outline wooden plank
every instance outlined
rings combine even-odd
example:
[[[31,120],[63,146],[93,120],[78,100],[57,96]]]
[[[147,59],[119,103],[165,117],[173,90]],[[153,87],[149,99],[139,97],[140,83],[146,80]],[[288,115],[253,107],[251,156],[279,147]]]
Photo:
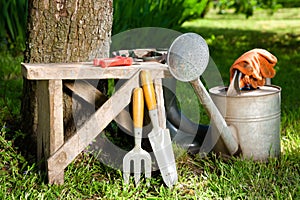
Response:
[[[115,94],[104,103],[102,107],[98,109],[76,133],[58,150],[48,159],[48,170],[54,171],[66,168],[84,148],[86,148],[96,137],[126,106],[130,103],[133,89],[140,85],[139,80],[139,71],[134,74]]]
[[[76,80],[76,82],[75,83],[71,82],[64,83],[64,85],[77,95],[79,96],[83,99],[90,104],[97,106],[95,107],[99,107],[101,106],[106,102],[108,98],[105,95],[92,85],[86,81],[84,80]]]
[[[150,70],[156,74],[156,78],[162,78],[171,76],[167,65],[154,62],[141,62],[141,64],[129,66],[112,67],[106,68],[96,67],[91,64],[93,63],[60,63],[40,64],[36,64],[22,63],[22,75],[26,78],[31,80],[35,80],[66,79],[76,80],[79,79],[128,79],[134,75],[138,70],[142,69],[146,69]]]
[[[44,156],[45,161],[46,160],[63,145],[64,141],[63,118],[63,99],[62,84],[62,80],[51,80],[47,81],[37,81],[37,87],[38,109],[38,147],[38,158],[41,162]],[[49,171],[46,164],[46,168],[48,172],[48,179],[49,183],[63,184],[64,180],[64,168],[59,168],[53,171]]]
[[[38,111],[38,116],[37,137],[37,160],[39,164],[39,167],[42,168],[46,167],[46,163],[42,159],[51,153],[49,153],[49,148],[48,146],[44,146],[43,142],[44,138],[46,135],[50,135],[50,105],[49,100],[48,85],[49,87],[48,81],[37,81],[37,91]]]
[[[64,84],[69,89],[87,102],[92,105],[95,105],[95,108],[98,108],[102,106],[108,99],[104,94],[92,85],[86,81],[84,80],[78,80],[74,83],[69,82]],[[121,127],[127,131],[132,132],[133,128],[132,127],[132,120],[130,114],[124,109],[114,119]]]

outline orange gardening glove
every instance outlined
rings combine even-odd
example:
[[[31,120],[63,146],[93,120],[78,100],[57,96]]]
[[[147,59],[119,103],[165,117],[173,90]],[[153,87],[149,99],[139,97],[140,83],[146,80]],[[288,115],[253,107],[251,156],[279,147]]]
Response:
[[[265,85],[265,78],[272,78],[274,77],[276,72],[275,73],[274,66],[275,66],[277,62],[277,58],[269,52],[267,50],[261,49],[254,49],[245,53],[236,60],[233,64],[230,69],[230,82],[233,78],[235,69],[236,70],[238,70],[242,73],[242,77],[240,83],[240,88],[242,88],[246,86],[249,87],[250,85],[254,88]]]

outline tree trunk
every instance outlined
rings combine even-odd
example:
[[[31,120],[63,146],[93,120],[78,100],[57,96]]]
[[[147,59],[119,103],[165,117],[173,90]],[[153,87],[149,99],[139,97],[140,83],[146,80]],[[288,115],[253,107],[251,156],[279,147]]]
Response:
[[[29,10],[28,15],[28,30],[27,47],[25,55],[25,63],[48,63],[71,62],[90,61],[96,57],[107,57],[109,54],[109,44],[111,35],[112,21],[112,0],[29,0],[28,3]],[[37,126],[37,112],[36,89],[36,82],[32,81],[24,80],[23,89],[22,114],[22,128],[24,132],[30,135],[33,143],[31,146],[36,147]],[[71,97],[65,91],[64,96],[64,118],[65,132],[70,132],[74,131],[74,126],[72,129],[72,114]]]

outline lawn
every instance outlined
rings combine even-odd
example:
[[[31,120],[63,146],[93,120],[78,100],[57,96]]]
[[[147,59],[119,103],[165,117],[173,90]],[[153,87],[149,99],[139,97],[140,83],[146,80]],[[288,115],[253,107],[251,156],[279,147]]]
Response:
[[[242,15],[229,14],[219,15],[212,9],[205,18],[185,23],[182,28],[182,32],[196,32],[203,36],[209,45],[211,57],[218,67],[225,84],[229,83],[229,67],[241,54],[253,48],[263,48],[268,50],[278,57],[277,74],[271,83],[282,87],[281,148],[281,157],[277,159],[272,159],[267,163],[261,163],[234,158],[228,160],[220,158],[212,153],[203,159],[198,155],[189,155],[180,149],[175,149],[179,155],[176,160],[178,169],[179,181],[172,189],[165,187],[161,178],[157,173],[146,184],[146,180],[138,186],[124,184],[121,171],[109,168],[87,153],[82,153],[65,171],[65,184],[61,186],[46,184],[45,174],[37,169],[33,154],[27,151],[23,141],[27,137],[19,130],[22,83],[20,68],[21,56],[17,56],[4,52],[0,54],[0,157],[0,199],[95,199],[99,198],[112,199],[155,199],[159,198],[172,199],[238,199],[296,199],[300,198],[300,110],[300,101],[298,89],[300,81],[300,9],[281,9],[272,16],[267,15],[266,11],[260,10],[256,12],[254,16],[247,19]],[[182,103],[192,108],[194,102],[185,103],[184,97]]]

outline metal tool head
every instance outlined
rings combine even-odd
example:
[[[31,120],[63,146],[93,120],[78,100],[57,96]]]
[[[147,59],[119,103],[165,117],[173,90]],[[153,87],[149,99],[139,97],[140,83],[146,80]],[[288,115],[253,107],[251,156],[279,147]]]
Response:
[[[197,79],[205,70],[208,64],[209,60],[209,51],[208,46],[206,42],[200,35],[193,33],[187,33],[181,35],[174,40],[169,49],[167,60],[168,66],[169,64],[171,74],[177,79],[184,82],[188,82]]]
[[[170,188],[174,186],[178,180],[177,170],[176,165],[175,158],[173,150],[172,143],[169,130],[167,129],[163,129],[159,127],[157,127],[157,128],[151,131],[148,136],[150,142],[153,149],[153,152],[161,173],[164,183]],[[153,112],[152,113],[148,113],[150,114],[150,118],[153,119],[153,116],[157,116],[158,115]]]

